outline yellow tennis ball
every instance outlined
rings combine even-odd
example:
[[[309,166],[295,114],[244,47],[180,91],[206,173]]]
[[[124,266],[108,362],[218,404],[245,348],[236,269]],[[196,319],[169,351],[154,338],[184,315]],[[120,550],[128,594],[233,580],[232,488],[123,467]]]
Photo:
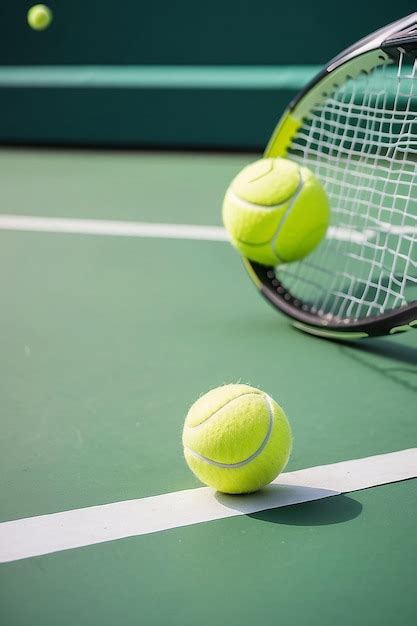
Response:
[[[268,395],[256,388],[241,384],[231,384],[213,389],[197,400],[190,409],[185,420],[183,435],[184,454],[188,465],[195,475],[204,483],[222,492],[234,494],[254,492],[275,479],[285,466],[291,453],[292,439],[291,429],[283,409]]]
[[[279,158],[267,158],[258,161],[244,168],[232,182],[226,193],[223,205],[223,221],[233,244],[243,256],[265,265],[275,265],[300,259],[307,255],[315,248],[325,235],[329,222],[330,213],[328,200],[325,190],[310,170],[287,159]]]
[[[45,5],[41,4],[37,4],[30,8],[27,14],[27,19],[29,26],[33,29],[38,31],[45,30],[51,24],[53,16],[52,15],[52,11]]]

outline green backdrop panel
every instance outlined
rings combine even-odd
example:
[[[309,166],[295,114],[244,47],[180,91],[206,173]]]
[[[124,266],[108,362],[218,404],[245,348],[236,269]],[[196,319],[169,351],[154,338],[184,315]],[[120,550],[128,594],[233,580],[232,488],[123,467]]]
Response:
[[[47,31],[35,32],[26,24],[26,11],[35,2],[3,0],[0,7],[0,18],[3,28],[0,44],[0,143],[32,143],[122,145],[261,149],[288,101],[305,82],[302,67],[322,65],[343,48],[367,33],[415,10],[414,1],[403,0],[376,6],[353,0],[345,12],[332,1],[285,3],[267,0],[260,4],[244,0],[214,0],[206,5],[187,1],[148,3],[126,0],[120,6],[110,1],[74,0],[64,3],[54,0],[48,2],[54,13],[54,21]],[[40,80],[50,81],[48,88],[33,84],[36,75],[26,67],[40,66]],[[51,81],[51,65],[60,74]],[[19,89],[14,85],[10,71],[15,71]]]
[[[212,0],[207,4],[188,0],[149,2],[124,0],[118,4],[111,0],[73,0],[65,2],[58,0],[44,0],[54,11],[54,21],[50,29],[41,33],[31,31],[26,22],[26,11],[36,0],[1,0],[0,19],[3,26],[0,44],[1,64],[162,64],[280,64],[323,63],[345,46],[371,31],[416,10],[413,0],[398,0],[394,3],[366,3],[361,0],[351,0],[348,5],[341,5],[333,0],[286,2],[265,0],[261,3],[248,0]]]

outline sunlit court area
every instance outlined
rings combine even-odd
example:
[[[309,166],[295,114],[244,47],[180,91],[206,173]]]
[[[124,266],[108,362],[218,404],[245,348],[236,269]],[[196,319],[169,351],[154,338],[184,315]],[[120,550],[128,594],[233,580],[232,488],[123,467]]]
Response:
[[[410,0],[376,6],[355,1],[346,7],[327,0],[284,5],[275,2],[147,3],[48,0],[47,4],[5,0],[0,8],[0,289],[0,622],[1,626],[269,626],[392,626],[414,626],[417,622],[417,12]]]

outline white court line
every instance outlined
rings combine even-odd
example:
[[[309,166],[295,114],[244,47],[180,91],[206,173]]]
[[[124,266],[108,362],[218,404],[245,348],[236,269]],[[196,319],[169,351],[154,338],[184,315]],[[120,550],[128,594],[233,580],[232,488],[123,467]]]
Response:
[[[229,496],[217,493],[209,488],[198,488],[139,499],[113,503],[0,523],[0,562],[8,562],[129,537],[143,535],[179,527],[258,512],[264,510],[307,502],[358,490],[417,477],[417,448],[285,473],[266,488],[258,493],[245,496]]]
[[[95,235],[114,236],[141,237],[184,239],[227,241],[228,237],[223,227],[175,224],[151,223],[124,221],[66,218],[37,217],[21,215],[0,215],[0,230],[59,233]]]
[[[0,218],[0,230],[94,235],[111,236],[142,237],[198,240],[207,241],[228,241],[229,237],[223,227],[180,224],[150,223],[126,221],[67,218],[38,217],[21,215],[12,215],[2,214]],[[327,234],[327,238],[350,242],[363,243],[375,236],[377,231],[369,229],[362,231],[341,227],[330,227]],[[417,228],[407,227],[391,227],[385,232],[391,232],[397,234],[417,234]]]

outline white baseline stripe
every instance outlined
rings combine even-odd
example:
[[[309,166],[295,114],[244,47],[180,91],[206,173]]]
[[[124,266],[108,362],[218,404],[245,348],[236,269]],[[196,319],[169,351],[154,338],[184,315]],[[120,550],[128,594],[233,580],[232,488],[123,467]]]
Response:
[[[0,524],[0,562],[7,562],[100,543],[128,537],[137,536],[189,525],[253,513],[259,511],[307,502],[362,489],[417,477],[417,448],[291,472],[283,474],[265,489],[255,494],[243,496],[229,496],[217,493],[209,488],[198,488],[134,500],[113,503],[6,522]]]
[[[0,230],[78,234],[113,236],[142,237],[228,241],[228,237],[223,227],[175,224],[149,223],[122,221],[40,217],[36,217],[21,215],[4,215],[0,216]]]
[[[85,219],[81,218],[58,218],[0,214],[0,230],[35,232],[77,234],[111,236],[142,237],[180,239],[188,239],[206,241],[228,241],[229,237],[223,227],[179,224],[152,223],[125,221]],[[362,231],[341,227],[330,227],[327,234],[327,238],[350,242],[363,243],[375,236],[377,231],[369,229]],[[391,232],[397,234],[417,234],[417,228],[407,227],[392,227],[385,232]]]

